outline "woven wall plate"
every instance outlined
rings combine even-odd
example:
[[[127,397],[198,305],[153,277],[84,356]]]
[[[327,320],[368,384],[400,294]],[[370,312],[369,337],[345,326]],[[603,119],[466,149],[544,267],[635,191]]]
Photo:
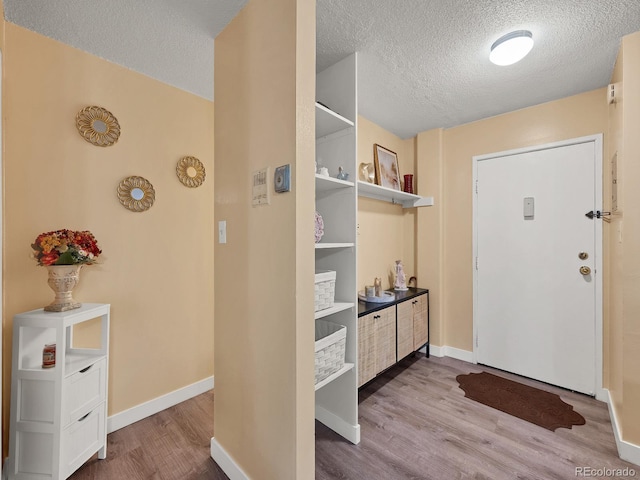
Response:
[[[179,160],[176,166],[176,173],[181,183],[188,187],[194,188],[200,186],[204,181],[206,175],[204,166],[197,157],[187,156]]]
[[[140,212],[148,210],[153,204],[155,200],[155,192],[153,186],[145,178],[138,176],[131,176],[122,180],[119,185],[117,191],[117,195],[120,202],[127,209],[134,212]]]
[[[90,106],[81,110],[76,117],[76,126],[81,136],[88,142],[94,145],[103,147],[110,146],[116,143],[120,135],[120,126],[117,120],[113,114],[104,108],[96,106]]]

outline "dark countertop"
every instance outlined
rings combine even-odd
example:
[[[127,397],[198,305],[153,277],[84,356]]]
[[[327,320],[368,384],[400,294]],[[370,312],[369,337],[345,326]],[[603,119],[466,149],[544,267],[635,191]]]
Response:
[[[406,291],[402,291],[386,290],[395,293],[395,300],[387,303],[378,303],[364,302],[360,300],[358,302],[358,317],[360,317],[368,314],[397,304],[424,294],[428,293],[428,289],[414,288],[410,288]]]

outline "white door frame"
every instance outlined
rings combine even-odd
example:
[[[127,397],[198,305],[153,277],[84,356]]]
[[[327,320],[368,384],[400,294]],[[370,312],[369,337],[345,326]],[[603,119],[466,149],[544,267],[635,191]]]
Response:
[[[478,162],[494,158],[533,152],[585,143],[594,143],[595,155],[595,210],[602,210],[603,180],[603,171],[602,167],[603,155],[603,134],[597,134],[588,136],[540,145],[476,156],[472,157],[473,178],[472,187],[473,209],[473,253],[472,260],[473,282],[473,362],[477,364],[478,314],[477,282],[478,278],[476,266],[477,248],[477,194],[476,189],[478,177]],[[595,370],[596,374],[595,385],[595,396],[597,400],[606,401],[606,395],[602,387],[603,371],[603,298],[602,287],[603,269],[602,264],[603,254],[602,231],[602,220],[594,219],[595,225],[595,273],[594,277],[595,297]]]

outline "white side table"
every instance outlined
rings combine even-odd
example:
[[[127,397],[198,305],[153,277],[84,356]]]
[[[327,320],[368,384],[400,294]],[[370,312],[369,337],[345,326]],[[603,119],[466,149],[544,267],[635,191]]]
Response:
[[[9,480],[64,480],[97,452],[100,459],[106,458],[106,432],[110,304],[85,303],[80,308],[65,312],[46,312],[40,309],[14,315],[13,331],[12,372],[9,457],[5,467]],[[73,326],[99,317],[101,324],[98,348],[74,348]],[[43,347],[52,343],[56,343],[56,363],[54,368],[43,368]]]

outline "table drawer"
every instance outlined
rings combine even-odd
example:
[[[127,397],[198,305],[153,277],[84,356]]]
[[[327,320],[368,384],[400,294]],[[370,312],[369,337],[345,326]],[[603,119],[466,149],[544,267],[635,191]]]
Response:
[[[106,359],[102,359],[88,367],[64,379],[64,400],[62,408],[62,419],[61,423],[63,427],[68,425],[77,420],[105,400],[106,392],[106,370],[107,368]]]
[[[106,440],[105,432],[106,424],[105,419],[106,411],[106,403],[103,402],[92,410],[72,423],[63,430],[61,446],[62,454],[62,464],[67,470],[67,477],[71,474],[99,450],[103,447]]]

